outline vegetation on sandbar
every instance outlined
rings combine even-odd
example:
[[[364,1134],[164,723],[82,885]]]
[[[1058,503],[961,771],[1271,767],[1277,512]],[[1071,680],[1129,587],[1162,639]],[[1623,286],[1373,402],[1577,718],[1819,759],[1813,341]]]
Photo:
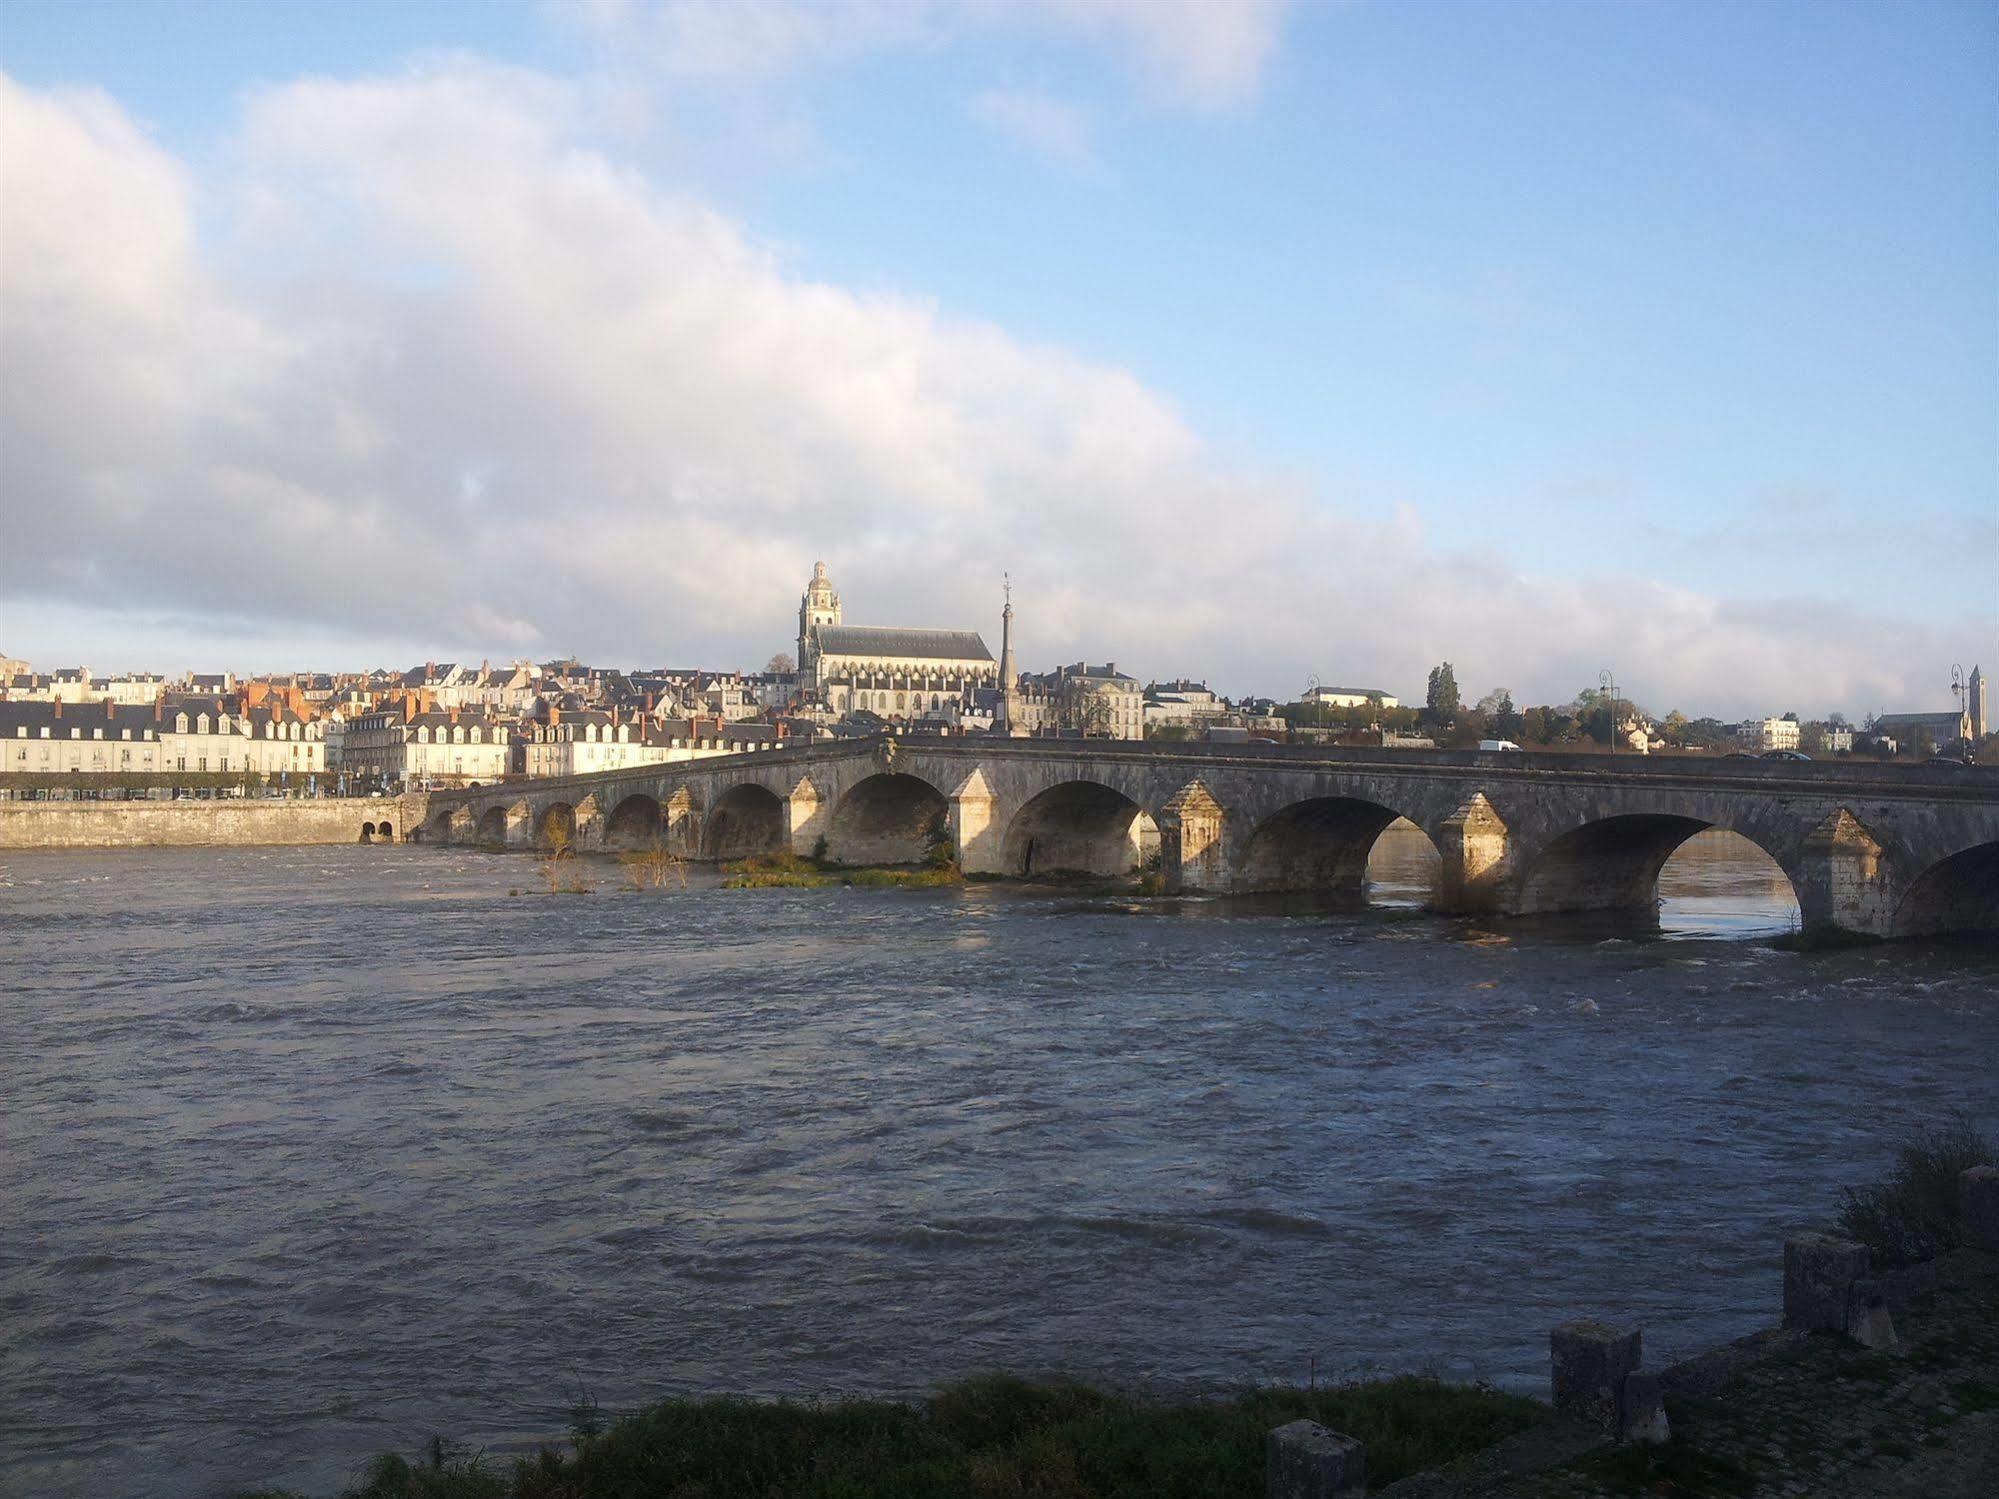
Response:
[[[993,1374],[946,1386],[918,1405],[887,1401],[763,1402],[735,1398],[671,1399],[604,1424],[591,1406],[578,1410],[570,1444],[503,1464],[437,1441],[417,1462],[389,1453],[375,1459],[345,1499],[596,1499],[600,1496],[697,1496],[701,1499],[908,1499],[946,1495],[974,1499],[1034,1495],[1041,1499],[1216,1499],[1263,1494],[1267,1431],[1298,1418],[1314,1419],[1364,1442],[1371,1486],[1449,1462],[1547,1418],[1546,1407],[1520,1396],[1413,1376],[1309,1390],[1270,1386],[1218,1401],[1147,1400],[1068,1381],[1040,1382]],[[278,1490],[247,1499],[280,1499]]]

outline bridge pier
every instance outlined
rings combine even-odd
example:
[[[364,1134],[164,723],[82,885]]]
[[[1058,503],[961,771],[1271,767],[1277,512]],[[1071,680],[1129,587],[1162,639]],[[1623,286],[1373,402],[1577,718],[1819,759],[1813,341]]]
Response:
[[[591,850],[601,848],[606,842],[605,816],[598,798],[593,793],[574,805],[572,843],[578,850]]]
[[[700,819],[691,792],[685,785],[675,789],[662,803],[662,836],[666,849],[675,856],[684,859],[698,859],[701,855]]]
[[[1801,923],[1806,932],[1835,932],[1881,939],[1892,935],[1899,894],[1882,846],[1848,810],[1841,808],[1819,825],[1803,842],[1797,865],[1788,871],[1800,908]]]
[[[994,813],[995,798],[982,771],[976,767],[956,787],[947,800],[947,824],[953,851],[961,871],[968,874],[1004,874],[1003,828],[997,826]]]
[[[1184,786],[1162,805],[1157,823],[1163,885],[1167,892],[1227,889],[1230,883],[1225,840],[1226,811],[1198,778]]]
[[[1509,843],[1507,827],[1481,791],[1477,793],[1450,815],[1432,835],[1441,858],[1435,908],[1445,913],[1466,914],[1499,910],[1505,901]]]
[[[809,776],[802,776],[784,800],[786,846],[797,857],[810,857],[826,829],[826,818],[823,813],[821,795]]]

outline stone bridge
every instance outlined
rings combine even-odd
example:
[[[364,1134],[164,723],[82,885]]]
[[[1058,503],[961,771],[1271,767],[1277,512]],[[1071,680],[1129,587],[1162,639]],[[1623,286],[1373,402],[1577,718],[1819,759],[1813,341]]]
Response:
[[[1441,857],[1435,904],[1441,910],[1515,915],[1594,910],[1655,911],[1657,877],[1674,848],[1705,827],[1729,829],[1764,849],[1789,878],[1807,927],[1883,938],[1999,927],[1999,769],[1847,763],[1041,740],[888,735],[581,776],[433,792],[419,836],[426,840],[527,848],[559,832],[581,851],[660,844],[689,860],[721,861],[786,849],[847,864],[914,863],[945,839],[966,873],[1022,877],[1126,874],[1155,857],[1168,891],[1361,891],[1373,842],[1399,816],[1424,831]]]

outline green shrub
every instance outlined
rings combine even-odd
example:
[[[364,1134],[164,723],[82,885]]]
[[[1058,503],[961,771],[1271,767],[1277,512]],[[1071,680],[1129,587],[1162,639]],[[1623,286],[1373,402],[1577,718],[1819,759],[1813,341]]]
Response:
[[[1928,1260],[1962,1242],[1958,1176],[1969,1167],[1993,1162],[1994,1150],[1960,1111],[1943,1122],[1917,1127],[1898,1148],[1896,1164],[1886,1179],[1870,1186],[1844,1189],[1838,1219],[1846,1234],[1869,1249],[1876,1268],[1895,1268]]]

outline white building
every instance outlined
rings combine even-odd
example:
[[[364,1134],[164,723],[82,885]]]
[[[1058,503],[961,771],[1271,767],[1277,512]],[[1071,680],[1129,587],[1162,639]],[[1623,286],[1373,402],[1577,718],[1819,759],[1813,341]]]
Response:
[[[531,777],[569,776],[653,764],[671,763],[779,747],[775,731],[768,725],[723,724],[719,721],[663,720],[642,714],[620,716],[603,710],[550,710],[549,720],[528,727],[524,749],[525,772]]]
[[[484,784],[500,779],[511,770],[512,734],[505,721],[467,710],[418,709],[415,699],[405,699],[396,704],[361,713],[348,722],[341,740],[341,769],[403,783]]]
[[[1361,707],[1372,703],[1385,708],[1399,707],[1399,698],[1380,689],[1366,688],[1321,686],[1308,690],[1302,701],[1308,705],[1332,707]]]
[[[1753,745],[1762,751],[1798,749],[1800,737],[1800,724],[1794,715],[1746,721],[1741,727],[1738,735],[1746,745]]]

